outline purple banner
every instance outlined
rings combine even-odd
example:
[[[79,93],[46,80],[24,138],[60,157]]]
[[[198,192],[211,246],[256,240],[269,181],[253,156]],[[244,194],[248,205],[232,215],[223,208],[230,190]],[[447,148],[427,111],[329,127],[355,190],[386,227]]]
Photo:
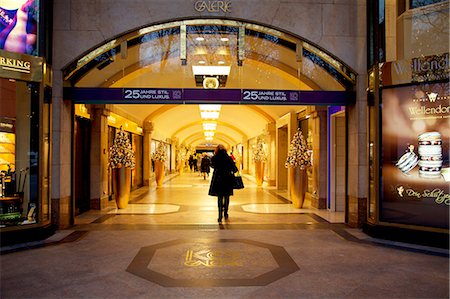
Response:
[[[148,88],[73,88],[69,87],[64,89],[64,99],[69,100],[75,103],[96,104],[140,104],[163,103],[180,103],[191,104],[206,103],[229,104],[251,104],[256,105],[260,104],[269,105],[316,105],[343,106],[351,104],[355,99],[355,93],[344,91],[313,91],[279,90],[217,89],[170,89]]]
[[[123,99],[128,100],[131,102],[136,101],[154,102],[169,101],[182,101],[182,89],[159,89],[137,88],[123,88]]]

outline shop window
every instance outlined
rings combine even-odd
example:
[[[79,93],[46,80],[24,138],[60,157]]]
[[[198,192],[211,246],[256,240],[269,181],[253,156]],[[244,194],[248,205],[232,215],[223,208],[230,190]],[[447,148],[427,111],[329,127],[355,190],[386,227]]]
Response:
[[[0,79],[0,226],[3,227],[36,223],[40,218],[49,219],[49,209],[48,199],[47,197],[42,208],[39,204],[39,183],[48,188],[48,175],[39,175],[39,148],[40,144],[39,119],[39,102],[38,85],[9,79]],[[48,136],[44,140],[44,147],[48,148],[49,141]],[[43,161],[48,163],[48,155]]]

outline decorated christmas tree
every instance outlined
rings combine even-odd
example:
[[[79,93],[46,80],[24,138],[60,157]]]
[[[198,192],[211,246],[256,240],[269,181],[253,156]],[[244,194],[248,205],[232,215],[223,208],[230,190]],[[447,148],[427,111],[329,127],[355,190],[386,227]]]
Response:
[[[264,140],[262,136],[258,136],[257,139],[256,143],[253,147],[253,161],[256,162],[265,162],[267,159],[266,152],[265,154],[264,147]]]
[[[290,145],[287,159],[285,163],[285,168],[292,167],[300,167],[300,169],[304,169],[311,166],[311,154],[308,150],[306,142],[304,138],[300,129],[298,129],[293,138]]]
[[[153,155],[153,160],[158,161],[166,161],[167,156],[166,155],[166,149],[163,143],[161,142],[159,142],[159,143],[154,154]]]
[[[121,127],[116,133],[113,145],[110,147],[109,154],[109,166],[112,168],[122,168],[120,167],[135,168],[135,157],[129,140],[128,135]]]

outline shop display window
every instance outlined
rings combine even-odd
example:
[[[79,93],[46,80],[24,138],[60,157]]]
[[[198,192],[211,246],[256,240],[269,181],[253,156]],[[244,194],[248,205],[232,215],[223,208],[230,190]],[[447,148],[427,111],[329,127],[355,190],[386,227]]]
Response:
[[[38,85],[9,79],[0,79],[0,228],[20,225],[35,224],[39,219],[39,215],[48,215],[48,212],[40,211],[38,185],[40,180],[38,163],[39,135],[39,108]],[[50,208],[47,203],[46,209]]]

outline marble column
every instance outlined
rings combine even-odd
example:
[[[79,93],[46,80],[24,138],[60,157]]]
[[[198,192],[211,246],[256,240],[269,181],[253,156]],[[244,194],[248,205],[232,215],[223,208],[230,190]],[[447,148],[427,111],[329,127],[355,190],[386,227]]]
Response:
[[[90,179],[90,208],[96,210],[101,210],[106,208],[108,204],[108,176],[109,172],[108,159],[109,150],[108,145],[108,122],[109,110],[106,105],[92,105],[91,108],[92,123],[91,130],[91,166],[90,170],[91,174]]]
[[[326,209],[327,207],[327,154],[327,107],[311,107],[312,109],[309,126],[312,131],[312,142],[313,158],[312,175],[313,177],[312,182],[313,184],[311,198],[311,207],[319,209]]]
[[[71,126],[72,116],[72,102],[63,100],[62,76],[62,72],[54,68],[53,73],[52,106],[52,171],[51,220],[53,225],[59,229],[64,229],[70,227],[74,222],[72,205],[71,190],[72,175],[71,168],[71,155],[66,153],[71,153],[72,124]]]
[[[268,150],[267,171],[266,178],[265,178],[268,185],[269,186],[275,186],[276,184],[276,165],[277,167],[276,158],[276,127],[275,123],[269,123],[266,127],[266,143],[268,146]]]
[[[152,168],[151,169],[152,164],[151,155],[151,145],[152,135],[154,128],[153,123],[148,121],[145,121],[143,125],[143,131],[144,135],[143,142],[143,183],[146,187],[150,185],[150,181]]]

